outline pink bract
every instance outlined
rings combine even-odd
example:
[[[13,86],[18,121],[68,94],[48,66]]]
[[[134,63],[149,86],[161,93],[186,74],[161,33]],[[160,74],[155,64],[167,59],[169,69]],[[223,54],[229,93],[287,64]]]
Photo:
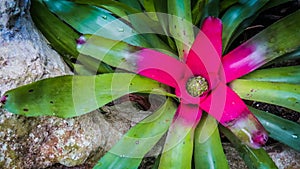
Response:
[[[221,57],[222,51],[222,24],[220,19],[212,17],[208,17],[204,22],[202,27],[197,36],[188,54],[184,58],[185,63],[165,54],[149,49],[143,49],[138,53],[139,57],[137,61],[137,73],[144,76],[155,80],[175,88],[175,92],[180,101],[179,110],[174,119],[179,116],[186,122],[184,126],[187,127],[198,123],[202,113],[202,109],[207,112],[215,118],[223,125],[229,128],[237,136],[253,148],[257,148],[263,145],[266,141],[267,133],[262,126],[237,94],[228,87],[226,83],[239,77],[253,70],[253,67],[249,66],[248,62],[254,49],[247,47],[239,47],[222,59]],[[193,97],[187,92],[186,85],[188,79],[196,76],[200,76],[206,79],[208,83],[208,90],[199,97]],[[245,138],[239,135],[240,130],[243,130],[249,126],[249,133],[251,138]],[[193,112],[195,112],[195,107],[199,107],[196,116]],[[191,108],[191,113],[188,113]],[[236,70],[241,68],[241,70]]]

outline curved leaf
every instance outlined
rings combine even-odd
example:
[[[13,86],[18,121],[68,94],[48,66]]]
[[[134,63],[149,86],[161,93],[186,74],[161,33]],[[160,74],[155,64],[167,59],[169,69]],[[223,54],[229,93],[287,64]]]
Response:
[[[170,14],[169,21],[169,29],[170,33],[175,40],[175,41],[177,48],[178,53],[180,60],[184,60],[184,57],[187,56],[187,55],[194,40],[194,36],[192,20],[191,7],[191,2],[188,0],[168,0],[168,14]]]
[[[141,36],[134,30],[129,26],[120,20],[115,17],[109,12],[100,8],[94,6],[77,4],[66,0],[44,0],[44,1],[51,12],[55,13],[58,17],[73,27],[74,29],[83,34],[93,34],[107,38],[115,40],[119,40],[136,46],[151,47],[144,37]],[[73,14],[76,13],[76,15]]]
[[[227,10],[223,16],[222,15],[223,27],[223,48],[225,52],[228,46],[229,42],[229,41],[232,36],[232,35],[239,25],[246,19],[256,14],[259,9],[263,7],[268,1],[269,0],[249,0],[251,1],[246,1],[246,2],[242,4],[242,3],[236,5]]]
[[[74,2],[80,4],[87,4],[92,5],[106,9],[116,15],[122,18],[123,19],[127,19],[128,17],[128,20],[134,29],[138,32],[143,34],[143,35],[153,48],[158,48],[163,49],[168,51],[172,51],[159,37],[151,33],[163,32],[162,28],[161,27],[158,23],[154,21],[141,11],[135,9],[131,7],[117,1],[105,0],[98,1],[96,0],[71,0]]]
[[[197,0],[197,1],[192,10],[193,23],[194,25],[198,25],[198,24],[203,22],[203,21],[206,17],[211,16],[217,17],[219,16],[219,12],[220,4],[219,0]],[[201,23],[200,25],[202,25]]]
[[[70,60],[77,57],[79,53],[77,52],[76,47],[76,40],[80,35],[60,20],[53,14],[49,11],[45,5],[40,1],[42,0],[32,0],[30,10],[31,16],[35,24],[42,33],[47,39],[50,43],[50,44],[64,59],[68,64],[70,67],[74,67],[71,61]],[[49,25],[51,25],[51,28],[49,28]]]
[[[222,61],[224,70],[226,74],[227,83],[242,76],[258,68],[272,60],[287,53],[291,52],[298,49],[300,45],[300,23],[297,21],[300,16],[300,9],[292,14],[280,20],[267,28],[223,57]]]
[[[200,122],[196,128],[195,132],[194,145],[195,147],[194,151],[194,155],[195,169],[204,169],[208,168],[213,169],[227,169],[229,168],[227,160],[223,150],[219,133],[218,126],[218,125],[215,119],[205,113],[204,113],[202,117]]]
[[[298,49],[290,53],[288,53],[278,58],[277,58],[265,65],[263,66],[268,66],[275,63],[278,63],[290,60],[293,60],[300,59],[300,48],[298,48]]]
[[[242,79],[246,79],[258,81],[277,82],[291,83],[294,84],[300,84],[300,66],[288,66],[290,67],[285,67],[273,68],[267,69],[257,70],[247,75],[242,77]]]
[[[221,0],[220,7],[220,12],[222,13],[230,7],[239,2],[239,0]]]
[[[142,11],[142,8],[140,2],[139,4],[139,0],[119,0],[119,2],[123,3],[131,7],[140,11]]]
[[[300,152],[300,124],[284,119],[272,114],[259,110],[256,109],[252,107],[248,107],[255,115],[263,125],[269,133],[269,136],[276,140],[285,144]]]
[[[287,2],[291,0],[281,0],[283,1],[276,0],[272,0],[270,1],[269,1],[261,8],[254,14],[248,18],[246,19],[242,22],[240,24],[236,29],[234,32],[235,33],[231,36],[229,41],[227,45],[227,49],[229,48],[232,43],[234,43],[234,40],[240,36],[245,30],[246,29],[256,20],[260,13],[261,13],[268,9],[273,7]]]
[[[201,112],[197,106],[192,105],[180,104],[177,111],[169,130],[164,147],[160,160],[159,168],[164,169],[166,168],[171,169],[183,168],[187,169],[191,169],[193,151],[194,133],[195,128],[201,117]]]
[[[231,83],[230,82],[230,87],[242,98],[248,100],[258,101],[281,106],[300,112],[300,85],[275,82],[267,82],[239,79],[241,80],[236,80]]]
[[[277,167],[275,164],[264,149],[263,148],[257,149],[252,149],[246,145],[242,144],[241,143],[230,131],[225,128],[221,126],[220,128],[222,133],[227,137],[232,144],[238,151],[245,162],[249,169],[276,169]]]
[[[168,129],[171,123],[177,107],[169,97],[161,108],[151,115],[130,129],[122,138],[112,149],[101,158],[94,168],[95,169],[133,169],[137,169],[144,156],[159,140],[164,134]]]
[[[156,21],[158,21],[158,18],[155,12],[156,12],[155,0],[139,0],[139,1],[142,5],[150,18]],[[161,0],[160,3],[162,3]],[[159,12],[158,10],[157,12]]]
[[[43,80],[11,90],[5,93],[3,97],[4,101],[3,108],[12,113],[28,116],[56,116],[64,118],[78,116],[87,113],[100,107],[120,97],[129,93],[138,92],[150,93],[153,90],[165,91],[159,83],[137,75],[124,73],[114,73],[112,74],[105,74],[94,76],[62,76]]]

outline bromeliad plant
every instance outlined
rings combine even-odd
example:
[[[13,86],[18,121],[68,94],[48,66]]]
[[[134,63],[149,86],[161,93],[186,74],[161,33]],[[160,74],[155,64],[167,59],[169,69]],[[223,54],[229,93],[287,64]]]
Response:
[[[123,137],[97,164],[94,168],[138,168],[142,159],[167,132],[164,148],[155,167],[167,168],[228,168],[228,164],[221,145],[219,130],[233,143],[241,154],[249,168],[277,168],[262,147],[267,141],[268,135],[300,152],[300,125],[246,105],[241,99],[264,102],[285,107],[300,112],[299,66],[255,70],[271,61],[276,62],[278,57],[288,58],[292,56],[299,57],[300,37],[300,26],[297,20],[300,16],[299,10],[268,27],[230,52],[233,42],[243,30],[253,22],[259,13],[287,1],[208,1],[196,0],[192,1],[170,0],[163,2],[152,0],[111,1],[77,0],[68,1],[48,0],[32,0],[31,13],[34,21],[53,46],[64,58],[71,68],[79,73],[88,75],[63,76],[43,80],[6,92],[1,100],[3,108],[13,113],[28,116],[55,116],[67,118],[85,114],[129,93],[153,93],[167,96],[166,100],[160,108],[128,131]],[[198,25],[201,29],[197,31],[193,25]],[[96,72],[99,75],[90,75]],[[49,28],[50,23],[53,27]]]

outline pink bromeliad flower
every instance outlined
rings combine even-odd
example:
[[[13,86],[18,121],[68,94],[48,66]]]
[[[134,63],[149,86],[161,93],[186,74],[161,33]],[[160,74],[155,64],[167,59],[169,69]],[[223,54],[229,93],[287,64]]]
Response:
[[[198,34],[189,52],[185,55],[183,60],[181,61],[162,53],[146,48],[139,50],[135,61],[136,65],[135,72],[141,75],[155,80],[174,88],[177,97],[180,98],[180,104],[172,126],[180,127],[188,129],[194,129],[201,117],[203,109],[216,119],[224,126],[228,128],[245,143],[253,148],[258,148],[265,144],[268,138],[267,133],[259,122],[236,93],[227,86],[227,83],[244,75],[257,68],[257,63],[250,65],[255,60],[252,54],[255,49],[239,47],[222,58],[222,25],[221,20],[209,16],[204,22],[201,30]]]

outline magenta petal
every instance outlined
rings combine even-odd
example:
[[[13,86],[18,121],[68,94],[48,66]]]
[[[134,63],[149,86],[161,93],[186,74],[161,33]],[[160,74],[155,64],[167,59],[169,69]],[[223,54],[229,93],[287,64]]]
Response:
[[[214,88],[220,81],[219,77],[220,71],[223,71],[222,66],[221,60],[220,58],[222,49],[221,34],[222,25],[220,19],[210,17],[205,20],[202,30],[204,30],[199,32],[196,38],[186,59],[187,64],[195,75],[200,75],[208,80],[209,84],[210,84],[210,88]]]
[[[238,78],[256,69],[261,66],[266,62],[266,57],[265,59],[264,55],[266,52],[265,48],[267,48],[263,45],[255,44],[251,44],[246,42],[235,49],[223,57],[222,61],[224,70],[226,73],[226,81],[229,82]]]
[[[185,77],[186,71],[188,68],[185,64],[176,59],[172,57],[157,51],[145,48],[145,49],[140,50],[138,53],[139,57],[137,63],[137,73],[143,76],[153,79],[162,83],[170,86],[176,88]],[[190,76],[192,76],[192,73],[190,72]]]
[[[209,38],[215,49],[219,55],[220,58],[222,55],[222,22],[220,19],[213,17],[207,17],[204,21],[202,25],[201,31]]]
[[[201,108],[217,119],[221,124],[228,128],[241,140],[246,144],[254,148],[258,148],[265,144],[268,138],[267,133],[264,128],[254,115],[252,114],[244,103],[237,94],[228,87],[224,90],[226,85],[222,84],[217,87],[212,93],[212,94],[207,97],[207,99],[200,103]],[[226,91],[226,95],[224,100],[224,94],[221,90]],[[217,93],[214,96],[213,93]]]
[[[230,121],[234,120],[239,117],[241,113],[248,109],[244,103],[237,94],[224,84],[220,84],[215,90],[213,90],[211,94],[206,99],[201,102],[200,107],[207,112],[221,123],[223,124]]]
[[[202,115],[202,110],[198,108],[200,107],[197,105],[191,104],[187,104],[181,103],[178,108],[177,112],[173,120],[173,124],[178,124],[182,126],[182,125],[186,127],[196,127],[196,126],[200,120],[200,119]]]

